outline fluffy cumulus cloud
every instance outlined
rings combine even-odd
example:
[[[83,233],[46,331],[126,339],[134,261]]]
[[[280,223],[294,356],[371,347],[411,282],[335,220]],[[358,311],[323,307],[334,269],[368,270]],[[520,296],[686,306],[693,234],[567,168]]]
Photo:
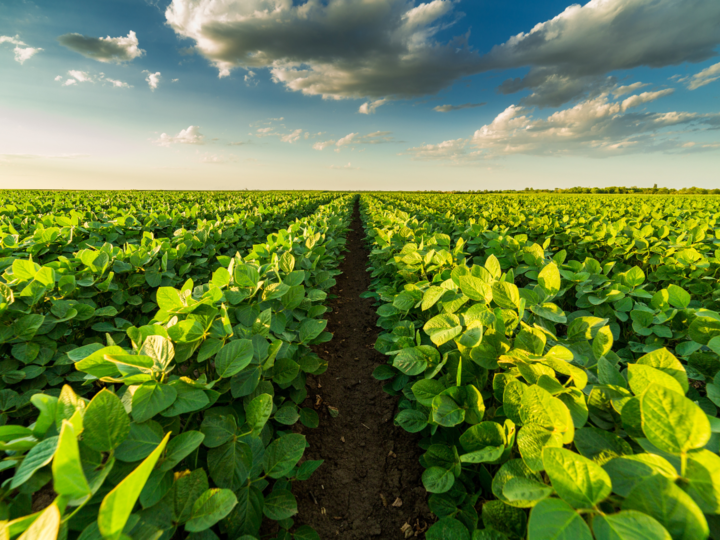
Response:
[[[468,47],[464,36],[445,42],[437,41],[436,34],[459,18],[455,0],[434,0],[418,4],[413,0],[308,0],[300,3],[289,0],[173,0],[166,10],[166,20],[177,34],[194,41],[194,49],[214,64],[222,78],[238,67],[250,70],[268,68],[274,80],[292,90],[333,99],[407,97],[436,93],[459,78],[478,71],[479,55]]]
[[[451,105],[447,104],[434,107],[433,111],[434,110],[438,112],[444,112],[442,113],[448,112],[465,109],[472,108],[480,107],[486,105],[486,102],[482,102],[480,103],[469,103],[458,105]]]
[[[204,137],[200,132],[199,127],[191,125],[187,128],[182,130],[175,136],[168,135],[167,133],[162,133],[159,138],[154,141],[155,144],[165,147],[169,147],[173,144],[181,144],[200,145],[204,144]]]
[[[102,72],[96,75],[84,71],[76,70],[70,70],[65,77],[59,75],[54,78],[55,82],[60,82],[62,86],[75,86],[81,83],[98,83],[106,86],[110,86],[116,88],[132,88],[132,86],[125,82],[107,77]]]
[[[89,58],[106,63],[119,63],[128,62],[143,55],[145,51],[139,48],[139,41],[134,31],[130,31],[126,37],[95,37],[87,36],[76,33],[64,34],[57,39],[62,45]]]
[[[157,72],[153,73],[147,70],[142,71],[147,74],[146,81],[151,91],[153,91],[157,89],[160,83],[161,77],[161,72]]]
[[[663,97],[673,92],[669,89],[655,92],[646,92],[620,100],[611,98],[607,93],[581,102],[573,107],[560,110],[544,118],[534,118],[526,107],[512,105],[502,112],[490,123],[477,130],[471,138],[446,141],[435,145],[424,145],[407,151],[418,159],[426,159],[460,161],[476,160],[515,154],[540,155],[544,156],[581,155],[596,157],[607,157],[632,153],[644,153],[662,151],[680,151],[693,145],[679,138],[684,133],[704,127],[710,129],[720,127],[720,114],[702,114],[683,112],[654,113],[637,110],[639,106]]]
[[[688,79],[687,80],[687,85],[690,90],[694,90],[720,79],[720,63],[717,63],[701,71]]]
[[[644,66],[656,68],[690,62],[701,62],[715,55],[715,50],[720,41],[720,2],[713,0],[592,0],[583,6],[573,5],[551,20],[538,24],[528,32],[514,36],[504,43],[493,48],[483,59],[483,69],[532,68],[525,77],[505,81],[500,87],[500,91],[507,94],[529,89],[532,93],[523,100],[523,104],[556,107],[571,100],[586,97],[594,98],[606,92],[616,81],[606,76],[611,72]]]
[[[20,40],[18,36],[13,37],[7,36],[0,36],[0,45],[5,43],[16,46],[13,48],[15,61],[22,64],[44,49],[27,46],[27,44]]]

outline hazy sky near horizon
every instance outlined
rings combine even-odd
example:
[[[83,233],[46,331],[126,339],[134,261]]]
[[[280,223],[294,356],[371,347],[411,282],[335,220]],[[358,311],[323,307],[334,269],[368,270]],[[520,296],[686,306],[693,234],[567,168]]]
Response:
[[[0,188],[113,189],[509,189],[623,185],[720,187],[720,2],[716,0],[595,0],[581,4],[555,0],[188,0],[0,0]]]

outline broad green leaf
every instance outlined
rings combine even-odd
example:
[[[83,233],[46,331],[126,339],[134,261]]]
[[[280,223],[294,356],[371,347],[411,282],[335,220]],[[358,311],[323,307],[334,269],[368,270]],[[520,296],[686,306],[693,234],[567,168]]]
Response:
[[[54,501],[40,514],[17,540],[56,540],[59,535],[61,524],[61,513],[56,503]]]
[[[426,540],[471,540],[470,534],[467,528],[458,520],[451,518],[443,518],[431,526],[427,531],[425,536]]]
[[[263,460],[263,465],[265,473],[272,478],[278,479],[288,474],[301,458],[304,452],[306,444],[305,437],[299,434],[287,434],[273,441],[266,449]]]
[[[452,471],[438,466],[434,466],[424,470],[422,477],[422,484],[429,493],[445,493],[451,489],[455,481],[455,477]]]
[[[677,474],[676,470],[668,461],[661,457],[653,454],[642,453],[637,455],[615,458],[604,464],[603,467],[611,478],[613,492],[623,497],[627,497],[634,487],[641,483],[646,479],[657,474],[665,476],[672,480],[677,479]]]
[[[677,393],[684,394],[684,390],[680,384],[674,377],[660,370],[650,366],[636,363],[628,365],[628,383],[633,393],[639,397],[652,385],[661,386]]]
[[[616,514],[604,515],[597,515],[593,517],[592,526],[596,540],[671,540],[671,536],[663,526],[650,516],[633,510],[625,510]]]
[[[654,475],[636,486],[628,495],[622,504],[622,510],[634,510],[650,516],[660,523],[668,532],[674,540],[691,540],[707,538],[709,532],[707,523],[701,511],[688,494],[669,479],[661,475]]]
[[[165,457],[160,468],[163,471],[168,471],[172,469],[186,457],[191,454],[194,450],[200,446],[204,439],[204,434],[198,431],[187,431],[171,439],[167,445]]]
[[[185,525],[185,530],[189,532],[199,532],[207,529],[228,515],[237,503],[237,499],[234,493],[227,489],[210,489],[203,493],[194,504],[192,512],[191,518]]]
[[[64,419],[61,429],[57,448],[52,462],[53,486],[55,493],[65,496],[71,499],[78,499],[91,495],[91,490],[83,471],[76,434],[72,424]]]
[[[211,477],[217,486],[235,491],[245,485],[253,465],[253,456],[252,451],[249,445],[238,440],[231,440],[216,448],[211,449],[207,454],[208,470]]]
[[[618,436],[611,432],[592,427],[586,427],[575,431],[574,443],[579,453],[585,457],[594,461],[602,466],[607,462],[614,458],[633,454],[630,444]]]
[[[492,291],[493,301],[502,308],[515,310],[520,308],[520,297],[518,289],[514,284],[505,282],[497,282],[492,285]]]
[[[520,478],[529,479],[538,482],[542,482],[542,477],[527,467],[521,459],[513,459],[504,463],[495,474],[492,481],[492,492],[498,499],[509,505],[521,508],[526,508],[534,506],[538,501],[532,500],[515,500],[511,501],[505,497],[504,492],[505,485],[513,478]]]
[[[428,415],[420,411],[412,409],[402,409],[395,418],[395,424],[400,426],[407,431],[411,433],[417,433],[423,430],[428,424]]]
[[[611,493],[611,482],[607,473],[598,465],[592,461],[571,451],[561,448],[546,447],[543,451],[543,462],[546,472],[550,478],[553,487],[560,497],[576,509],[593,508]]]
[[[132,414],[135,422],[140,423],[147,421],[172,405],[177,396],[177,392],[172,386],[154,381],[148,381],[139,386],[135,391],[132,398]]]
[[[486,501],[482,506],[481,515],[482,522],[485,526],[485,529],[477,530],[473,532],[472,540],[508,540],[508,538],[525,538],[527,530],[527,516],[524,510],[506,504],[498,500]]]
[[[587,524],[575,510],[562,500],[549,498],[541,501],[532,509],[528,524],[528,540],[592,540],[593,536]]]
[[[215,414],[211,415],[206,415],[203,420],[201,427],[201,431],[205,436],[203,443],[207,448],[214,448],[219,446],[228,441],[237,434],[237,424],[234,416],[230,415],[224,415]]]
[[[254,352],[252,341],[247,339],[231,341],[225,345],[215,357],[215,368],[219,376],[223,378],[228,378],[238,373],[248,366],[252,360]]]
[[[124,479],[109,493],[105,497],[100,506],[98,518],[99,529],[103,536],[110,540],[117,540],[121,538],[123,529],[144,486],[169,439],[171,433],[168,433],[153,452],[131,473]]]
[[[676,357],[665,348],[661,348],[654,351],[643,356],[637,360],[637,364],[650,366],[659,370],[673,377],[680,385],[682,389],[682,393],[686,393],[689,388],[688,379],[685,368]]]
[[[544,470],[542,455],[543,448],[548,447],[554,447],[561,448],[563,445],[563,439],[560,433],[556,433],[536,424],[528,424],[520,428],[517,437],[517,445],[524,462],[532,471],[537,472]]]
[[[680,393],[671,390],[663,386],[655,384],[644,393],[641,399],[642,429],[649,441],[660,449],[672,454],[678,455],[694,449],[698,449],[704,447],[710,439],[711,433],[710,424],[704,412],[697,405]]]
[[[130,421],[120,399],[114,394],[106,389],[103,389],[94,397],[86,409],[84,414],[83,421],[85,430],[83,438],[83,442],[92,449],[99,452],[108,452],[117,448],[128,435],[130,427]]]
[[[278,521],[290,518],[297,513],[297,503],[295,498],[290,491],[282,489],[274,489],[265,499],[263,510],[264,514],[269,518]]]
[[[684,489],[693,499],[703,512],[707,514],[715,514],[720,513],[720,457],[716,454],[707,450],[689,453],[684,477],[688,480],[688,484]]]
[[[542,269],[538,275],[538,282],[540,285],[546,292],[549,296],[553,296],[557,294],[561,287],[561,275],[555,262],[551,262]]]
[[[208,481],[206,473],[204,469],[197,469],[189,473],[180,475],[175,481],[173,488],[173,512],[174,518],[177,523],[182,524],[191,518],[194,505],[201,495],[208,490]]]
[[[460,335],[462,332],[462,327],[458,316],[453,314],[442,314],[436,316],[431,319],[424,325],[423,329],[427,335],[431,338],[432,342],[438,347]]]
[[[259,434],[271,416],[273,407],[273,398],[268,394],[260,394],[253,399],[246,407],[246,420],[254,434]]]
[[[10,485],[11,490],[17,488],[30,479],[35,472],[51,462],[58,445],[59,437],[50,437],[41,441],[28,452],[15,472]]]
[[[504,486],[503,494],[508,501],[532,501],[541,500],[549,496],[553,493],[553,488],[542,483],[531,479],[515,477],[510,479]]]
[[[687,308],[690,302],[691,298],[690,294],[682,288],[674,284],[670,284],[667,289],[668,293],[668,301],[670,305],[674,307],[679,309],[683,309]]]
[[[163,431],[161,426],[152,420],[141,424],[135,423],[131,423],[129,433],[127,437],[118,447],[115,451],[115,457],[119,460],[125,462],[134,462],[146,458],[160,443],[163,437]]]

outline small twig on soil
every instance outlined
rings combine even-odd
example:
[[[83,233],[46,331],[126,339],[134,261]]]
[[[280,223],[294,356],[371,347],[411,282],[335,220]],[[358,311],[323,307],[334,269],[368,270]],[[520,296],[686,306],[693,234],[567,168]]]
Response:
[[[369,427],[363,423],[360,424],[365,427],[369,430],[370,430],[370,427]]]

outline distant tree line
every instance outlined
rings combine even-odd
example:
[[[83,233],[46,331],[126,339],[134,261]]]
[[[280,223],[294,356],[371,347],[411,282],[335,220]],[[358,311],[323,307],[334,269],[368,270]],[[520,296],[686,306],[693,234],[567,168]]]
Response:
[[[633,186],[629,187],[618,186],[614,187],[597,188],[581,187],[546,189],[525,188],[524,190],[474,190],[463,192],[457,191],[454,193],[470,193],[474,194],[491,193],[554,193],[577,194],[651,194],[668,195],[672,194],[685,195],[705,195],[709,194],[716,195],[720,195],[720,189],[709,189],[692,187],[677,189],[663,187],[659,188],[656,183],[652,188],[646,188]]]

